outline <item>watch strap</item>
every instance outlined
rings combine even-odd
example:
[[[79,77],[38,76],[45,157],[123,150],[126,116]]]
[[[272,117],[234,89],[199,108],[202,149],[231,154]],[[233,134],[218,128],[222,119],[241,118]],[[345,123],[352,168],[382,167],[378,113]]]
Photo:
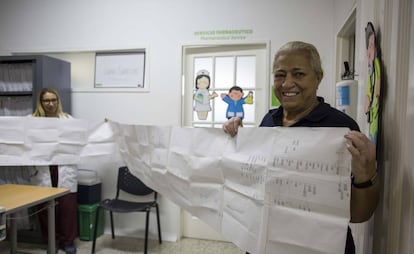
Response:
[[[376,171],[372,178],[367,181],[360,183],[355,183],[354,181],[354,177],[352,177],[352,185],[356,188],[361,189],[370,187],[375,184],[377,177],[377,173]]]

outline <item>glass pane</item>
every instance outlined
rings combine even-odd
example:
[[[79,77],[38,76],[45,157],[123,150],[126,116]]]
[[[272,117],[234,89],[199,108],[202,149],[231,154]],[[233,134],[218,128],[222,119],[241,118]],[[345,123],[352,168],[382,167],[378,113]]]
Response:
[[[234,72],[235,68],[234,63],[234,57],[216,57],[215,60],[215,88],[225,88],[230,87],[234,85]]]
[[[221,96],[219,96],[215,102],[215,108],[214,117],[216,122],[223,122],[227,121],[226,115],[226,111],[228,106],[228,104],[224,102],[221,98]],[[227,94],[227,91],[223,91],[218,94],[225,93]]]
[[[194,127],[206,127],[221,128],[223,123],[227,121],[226,112],[229,105],[222,100],[221,95],[222,93],[227,94],[230,88],[235,85],[242,87],[246,97],[251,90],[255,96],[256,82],[256,62],[257,60],[255,55],[218,56],[218,54],[213,54],[210,56],[194,57],[194,77],[193,85],[194,93],[196,93],[195,82],[195,78],[200,70],[208,70],[211,80],[211,84],[208,92],[210,95],[215,91],[219,96],[210,100],[211,111],[199,112],[195,111],[193,107],[192,118]],[[249,127],[256,126],[255,119],[256,102],[253,98],[253,104],[243,104],[244,114],[244,126]],[[193,98],[193,106],[195,105]],[[207,93],[204,94],[204,98]]]
[[[236,84],[241,87],[244,88],[253,88],[255,87],[256,73],[255,69],[256,67],[256,57],[254,56],[238,56],[236,59],[236,64],[237,68],[236,75]]]
[[[212,127],[212,124],[194,124],[193,127],[204,128],[208,128]]]
[[[194,58],[194,81],[198,71],[203,70],[203,69],[208,71],[210,73],[210,77],[211,77],[212,69],[212,57],[196,57],[198,58]]]
[[[254,122],[255,120],[255,105],[253,104],[244,104],[243,106],[245,117],[244,116],[244,121],[249,122]]]
[[[213,127],[215,128],[219,128],[221,129],[224,127],[222,126],[224,125],[220,124],[215,123]]]

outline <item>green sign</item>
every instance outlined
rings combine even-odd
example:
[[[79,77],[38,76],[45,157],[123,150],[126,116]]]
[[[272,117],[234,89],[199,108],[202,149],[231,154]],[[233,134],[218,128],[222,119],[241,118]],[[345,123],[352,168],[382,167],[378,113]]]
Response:
[[[241,40],[245,39],[253,34],[253,30],[251,29],[235,29],[231,30],[214,30],[198,31],[194,32],[194,36],[198,37],[201,40]]]

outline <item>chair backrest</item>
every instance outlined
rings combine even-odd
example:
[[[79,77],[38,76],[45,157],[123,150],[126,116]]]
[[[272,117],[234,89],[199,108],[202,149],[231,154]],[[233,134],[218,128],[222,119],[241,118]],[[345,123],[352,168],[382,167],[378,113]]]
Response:
[[[155,194],[155,200],[157,197],[157,193],[152,189],[146,186],[142,181],[132,174],[128,168],[129,167],[120,167],[118,173],[118,178],[117,189],[116,198],[120,197],[119,196],[120,190],[121,190],[134,195],[145,196],[150,194],[153,193]]]

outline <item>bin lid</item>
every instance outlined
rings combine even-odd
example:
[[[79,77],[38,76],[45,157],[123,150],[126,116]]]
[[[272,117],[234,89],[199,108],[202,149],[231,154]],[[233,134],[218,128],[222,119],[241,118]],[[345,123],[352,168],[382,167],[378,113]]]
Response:
[[[78,184],[83,185],[93,185],[101,182],[100,181],[98,174],[95,170],[85,169],[79,169],[77,174],[77,178]]]

